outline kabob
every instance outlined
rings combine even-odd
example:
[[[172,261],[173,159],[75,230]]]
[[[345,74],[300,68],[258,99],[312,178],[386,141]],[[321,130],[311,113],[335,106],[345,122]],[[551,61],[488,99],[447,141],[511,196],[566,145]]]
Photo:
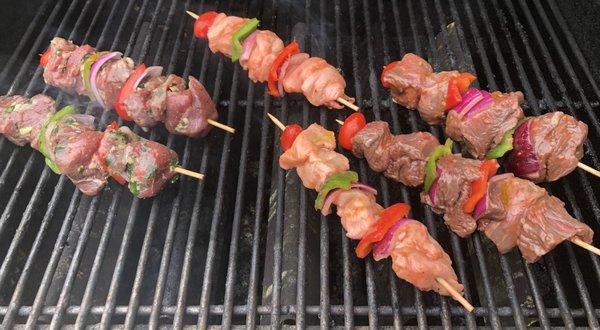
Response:
[[[594,231],[586,225],[570,216],[564,207],[564,203],[531,181],[516,177],[511,173],[496,175],[499,165],[496,159],[479,160],[466,158],[452,152],[453,141],[449,138],[442,146],[432,134],[425,132],[395,135],[391,133],[387,122],[375,121],[368,123],[362,113],[354,113],[344,121],[339,131],[339,143],[342,148],[349,150],[358,158],[365,158],[371,169],[405,185],[415,187],[423,185],[421,202],[430,206],[434,212],[443,215],[445,224],[460,237],[467,237],[479,228],[495,245],[501,253],[507,253],[517,246],[526,262],[532,263],[564,241],[568,240],[600,256],[600,249],[591,245]]]
[[[111,123],[103,132],[95,130],[93,115],[76,114],[74,106],[68,106],[56,111],[55,102],[50,96],[39,94],[29,98],[20,95],[0,96],[0,132],[9,140],[19,146],[29,145],[44,155],[46,164],[54,173],[66,175],[81,192],[90,196],[96,195],[106,186],[109,175],[121,184],[128,184],[128,188],[136,197],[146,198],[155,196],[166,183],[175,179],[178,173],[203,180],[204,175],[183,168],[178,165],[178,156],[173,150],[159,143],[142,138],[125,126],[119,128],[116,122]]]
[[[523,95],[520,91],[508,93],[496,92],[491,93],[468,86],[476,79],[471,73],[454,71],[434,72],[430,64],[422,58],[412,53],[407,53],[401,60],[390,63],[384,67],[381,76],[381,81],[384,87],[390,89],[393,101],[408,109],[417,110],[421,117],[430,125],[444,124],[444,133],[455,141],[460,142],[470,154],[479,159],[496,159],[508,155],[504,162],[505,167],[517,176],[537,182],[554,181],[568,174],[578,167],[600,178],[600,171],[580,162],[583,155],[583,145],[587,137],[588,128],[586,124],[562,112],[558,111],[532,117],[525,117],[520,105],[523,101]]]
[[[315,203],[315,209],[320,210],[323,215],[328,215],[334,206],[348,237],[359,241],[355,251],[358,258],[365,258],[372,252],[374,260],[381,260],[391,256],[392,267],[398,277],[407,281],[422,291],[435,291],[442,295],[451,296],[471,312],[474,308],[462,295],[463,285],[459,283],[449,256],[429,234],[426,227],[418,221],[407,218],[411,206],[403,203],[397,203],[385,209],[376,202],[377,191],[372,187],[358,182],[358,173],[349,170],[349,161],[345,156],[335,151],[336,145],[334,133],[315,123],[304,129],[296,124],[284,126],[277,118],[269,114],[270,119],[283,131],[279,141],[283,152],[279,159],[279,165],[286,170],[295,169],[305,188],[316,190],[318,194]]]
[[[267,82],[269,95],[280,97],[285,93],[302,93],[310,103],[316,106],[325,106],[331,109],[341,109],[345,106],[355,111],[359,110],[353,99],[345,94],[346,82],[338,70],[324,59],[301,52],[298,43],[293,41],[285,47],[282,40],[274,32],[266,30],[258,30],[259,20],[255,18],[250,19],[209,11],[200,15],[187,11],[189,15],[195,19],[194,28],[194,35],[198,38],[207,39],[210,50],[214,53],[220,53],[228,57],[234,62],[238,61],[242,68],[248,71],[249,78],[255,82]]]
[[[87,95],[91,100],[96,101],[105,109],[114,109],[120,118],[126,121],[133,121],[146,131],[162,121],[170,133],[196,138],[205,136],[213,126],[233,134],[236,130],[217,121],[218,114],[214,103],[204,87],[198,80],[190,76],[188,86],[182,78],[173,74],[162,76],[162,66],[147,66],[142,63],[136,67],[133,60],[119,52],[109,52],[99,51],[88,45],[78,46],[62,38],[55,37],[46,51],[41,55],[40,64],[44,70],[43,75],[45,82],[49,85],[82,95]]]

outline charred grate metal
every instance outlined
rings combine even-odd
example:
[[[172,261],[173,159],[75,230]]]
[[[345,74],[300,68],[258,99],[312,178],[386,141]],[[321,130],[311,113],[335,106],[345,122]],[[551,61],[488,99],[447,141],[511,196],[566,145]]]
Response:
[[[384,205],[400,200],[411,201],[416,219],[422,219],[452,257],[457,273],[476,309],[469,316],[451,300],[417,290],[396,278],[388,262],[358,261],[335,216],[319,217],[311,208],[312,193],[301,187],[298,177],[278,168],[277,134],[264,115],[274,111],[283,121],[307,124],[316,121],[333,128],[335,118],[346,114],[313,109],[305,100],[293,96],[273,101],[262,86],[252,84],[238,67],[213,54],[190,34],[192,23],[183,10],[214,10],[262,18],[262,27],[272,29],[288,41],[295,37],[311,53],[324,57],[341,68],[354,95],[369,117],[389,121],[396,133],[427,129],[440,137],[440,129],[427,127],[414,113],[398,109],[377,81],[381,66],[409,51],[429,58],[435,46],[435,34],[454,21],[465,41],[466,57],[472,60],[483,88],[524,91],[527,100],[526,113],[535,114],[561,108],[590,125],[585,162],[599,169],[600,124],[595,113],[599,107],[600,91],[558,5],[553,1],[381,1],[224,1],[196,3],[164,0],[71,1],[44,0],[23,15],[31,20],[0,71],[0,92],[34,94],[42,91],[97,117],[100,128],[115,117],[79,98],[44,87],[36,55],[44,49],[52,36],[58,35],[105,49],[121,50],[138,61],[166,66],[168,72],[198,76],[219,104],[220,120],[239,129],[235,137],[214,131],[207,139],[198,141],[169,136],[162,128],[145,135],[175,148],[185,166],[209,174],[206,181],[181,180],[152,200],[137,200],[114,183],[96,198],[83,197],[65,178],[52,175],[30,148],[18,148],[0,137],[0,316],[3,328],[49,324],[55,328],[65,325],[110,327],[114,325],[135,326],[246,326],[275,325],[320,326],[469,327],[599,327],[600,260],[565,243],[535,265],[525,265],[516,251],[500,257],[491,243],[478,235],[464,241],[449,233],[438,217],[419,205],[418,192],[387,181],[369,170],[364,162],[351,161],[364,179],[380,190]],[[600,232],[600,213],[594,179],[578,171],[547,188],[567,203],[570,213]]]

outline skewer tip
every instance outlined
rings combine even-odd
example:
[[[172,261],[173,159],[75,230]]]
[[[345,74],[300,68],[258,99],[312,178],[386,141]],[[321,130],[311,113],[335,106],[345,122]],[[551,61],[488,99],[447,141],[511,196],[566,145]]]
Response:
[[[341,97],[337,98],[336,101],[340,103],[353,110],[358,112],[360,109],[359,107],[345,99]]]
[[[341,120],[337,119],[334,120],[340,125],[343,125],[345,123]]]
[[[174,171],[180,174],[188,176],[195,178],[199,180],[203,180],[205,176],[203,174],[188,170],[184,168],[177,166],[179,167],[175,167]]]
[[[215,127],[219,128],[232,134],[236,133],[235,132],[235,129],[231,127],[218,122],[211,119],[208,119],[207,122],[211,125]]]
[[[285,129],[285,125],[274,116],[269,113],[267,113],[267,115],[270,119],[280,130],[284,131]]]
[[[595,254],[600,256],[600,248],[598,248],[588,243],[587,243],[580,239],[576,237],[575,237],[571,239],[571,242]]]
[[[600,171],[597,170],[587,165],[580,162],[576,165],[580,168],[589,173],[598,177],[600,177]]]
[[[474,309],[474,308],[470,302],[468,301],[449,284],[445,279],[441,278],[437,278],[438,283],[444,287],[456,301],[458,301],[470,314]]]
[[[186,13],[195,19],[196,19],[200,16],[190,11],[186,10]]]

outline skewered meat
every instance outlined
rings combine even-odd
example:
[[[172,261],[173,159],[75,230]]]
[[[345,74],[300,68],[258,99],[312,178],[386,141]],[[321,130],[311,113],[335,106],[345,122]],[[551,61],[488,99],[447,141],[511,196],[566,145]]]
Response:
[[[86,92],[81,75],[81,65],[85,58],[96,50],[88,45],[76,46],[71,42],[55,36],[50,43],[50,55],[43,74],[44,79],[46,83],[69,91],[73,91],[79,94],[83,94]]]
[[[167,92],[177,92],[185,90],[185,83],[182,78],[174,75],[170,75],[166,77],[162,76],[154,77],[149,79],[135,91],[126,96],[123,102],[124,107],[127,113],[133,120],[137,124],[142,127],[148,128],[156,126],[160,122],[164,121],[167,108]]]
[[[432,135],[428,133],[420,132],[409,134],[393,136],[390,131],[388,123],[381,121],[375,121],[368,124],[352,138],[352,148],[353,154],[357,157],[366,159],[369,165],[374,171],[383,172],[386,176],[409,186],[417,186],[423,184],[425,162],[427,157],[435,147],[439,145],[437,139]]]
[[[334,151],[336,146],[334,133],[325,129],[318,124],[313,124],[297,136],[292,147],[280,156],[279,163],[282,168],[286,170],[295,168],[305,187],[312,189],[320,190],[321,186],[328,177],[333,174],[344,171],[349,169],[349,162],[347,158],[340,154]]]
[[[47,125],[45,133],[45,137],[46,149],[50,158],[57,166],[61,173],[69,177],[74,184],[86,195],[95,195],[103,189],[107,182],[107,174],[103,171],[98,159],[95,155],[103,135],[101,132],[96,131],[93,125],[94,117],[86,115],[67,115],[56,122],[52,122]]]
[[[0,133],[4,134],[10,141],[17,145],[22,146],[30,143],[34,149],[38,149],[38,136],[43,125],[46,121],[54,112],[54,100],[46,95],[38,94],[29,99],[21,96],[13,97],[10,105],[6,107],[0,107]]]
[[[523,118],[523,111],[520,106],[523,100],[523,96],[522,92],[506,93],[495,92],[491,94],[493,100],[489,106],[486,106],[476,112],[472,110],[466,114],[460,114],[455,111],[450,111],[446,119],[445,132],[447,136],[455,141],[463,143],[469,153],[479,159],[483,159],[487,151],[497,146],[501,141],[505,133],[515,128],[519,120]]]
[[[406,53],[400,62],[394,62],[392,67],[387,69],[382,76],[382,82],[385,87],[389,87],[394,101],[408,108],[413,110],[417,109],[420,99],[421,93],[426,77],[433,73],[433,70],[429,63],[420,57],[411,53]]]
[[[324,59],[316,57],[309,57],[302,61],[300,59],[307,56],[300,57],[298,56],[294,65],[289,65],[283,78],[283,88],[288,93],[303,93],[310,103],[316,106],[324,105],[330,108],[341,109],[344,107],[335,100],[340,97],[353,102],[353,99],[345,95],[344,92],[346,85],[345,81],[337,69],[327,63]]]
[[[445,223],[449,228],[460,236],[465,237],[474,232],[477,227],[476,222],[471,215],[467,214],[463,211],[463,206],[465,202],[469,197],[471,193],[471,183],[480,177],[481,174],[480,169],[481,163],[476,160],[463,158],[459,155],[448,155],[439,159],[436,164],[438,173],[437,178],[429,192],[421,194],[421,202],[431,206],[434,211],[439,214],[444,214]]]
[[[340,217],[342,225],[346,230],[346,236],[352,239],[358,240],[364,237],[373,226],[378,219],[380,213],[383,209],[380,205],[375,202],[375,196],[371,193],[365,192],[358,189],[340,190],[336,191],[333,203],[337,206],[337,215]]]
[[[526,178],[535,182],[554,181],[570,173],[577,165],[583,154],[583,144],[587,136],[587,125],[564,113],[558,111],[531,118],[521,124],[515,133],[514,149],[509,156],[508,163],[510,170],[520,177]]]
[[[209,47],[213,53],[220,52],[229,57],[231,56],[232,41],[232,37],[234,33],[248,21],[248,19],[234,16],[228,16],[222,13],[220,13],[215,19],[207,34],[209,43]]]
[[[437,278],[443,278],[458,292],[463,292],[463,285],[459,283],[456,275],[452,267],[452,263],[449,256],[444,251],[440,245],[430,236],[425,226],[417,221],[413,220],[408,220],[396,230],[392,241],[393,247],[391,254],[392,262],[392,267],[397,276],[408,281],[421,290],[426,291],[433,290],[442,295],[449,295],[449,292],[442,286],[438,283]]]
[[[140,137],[125,126],[117,128],[109,127],[106,128],[98,149],[98,153],[101,157],[100,161],[106,165],[107,172],[112,176],[117,176],[123,178],[124,181],[129,181],[130,177],[127,169],[128,161],[126,152],[129,144],[140,140]]]
[[[177,164],[178,160],[177,154],[169,148],[156,142],[144,139],[140,139],[127,145],[125,155],[127,162],[126,171],[128,174],[129,187],[133,194],[140,198],[146,198],[156,195],[165,183],[175,176],[174,168]]]
[[[270,69],[273,62],[284,47],[283,41],[273,32],[266,30],[256,31],[255,42],[248,59],[240,58],[240,64],[248,73],[249,78],[254,82],[263,82],[267,81]]]
[[[536,261],[563,241],[576,237],[591,244],[593,233],[589,227],[573,218],[567,213],[562,202],[553,196],[549,196],[546,190],[529,181],[517,178],[509,173],[494,177],[490,182],[487,196],[488,206],[479,221],[479,229],[483,231],[487,237],[495,243],[501,253],[506,253],[514,247],[518,247],[526,261],[531,263]],[[494,207],[490,208],[491,203]]]
[[[111,59],[105,58],[106,62],[100,66],[93,82],[92,75],[88,74],[90,81],[85,82],[90,89],[96,90],[102,104],[109,108],[113,108],[118,105],[117,112],[124,120],[133,120],[143,128],[149,128],[154,126],[160,121],[164,121],[167,128],[171,133],[193,137],[205,136],[211,128],[207,119],[216,120],[218,115],[214,103],[202,85],[195,79],[190,76],[189,89],[185,89],[185,83],[182,78],[174,75],[164,76],[158,76],[151,74],[149,69],[139,76],[140,72],[133,76],[134,63],[132,59],[127,57],[115,57]],[[61,38],[54,38],[48,51],[48,61],[43,64],[45,82],[53,86],[73,91],[82,94],[87,94],[83,78],[82,66],[92,53],[97,54],[93,48],[87,45],[77,46],[68,41]],[[124,86],[130,77],[129,86]]]
[[[111,60],[104,64],[101,68],[96,79],[96,83],[101,97],[106,106],[113,109],[120,91],[124,84],[132,73],[134,67],[134,63],[132,59],[128,57],[123,57],[125,58]]]
[[[421,117],[430,125],[441,124],[444,119],[446,111],[446,97],[449,83],[452,78],[458,77],[459,73],[458,71],[449,71],[445,72],[433,73],[424,78],[420,91],[421,95],[419,100],[418,111]]]
[[[182,91],[167,91],[167,97],[166,101],[167,107],[167,112],[164,122],[169,132],[192,137],[203,137],[210,131],[211,127],[208,122],[208,119],[216,120],[218,116],[215,106],[210,96],[202,84],[193,77],[189,76],[189,88]]]

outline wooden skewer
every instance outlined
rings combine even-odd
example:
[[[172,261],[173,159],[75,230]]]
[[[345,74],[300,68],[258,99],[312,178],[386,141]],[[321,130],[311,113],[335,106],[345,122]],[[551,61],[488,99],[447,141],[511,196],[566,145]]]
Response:
[[[236,133],[235,132],[235,129],[231,127],[218,122],[211,119],[208,119],[207,122],[211,125],[226,131],[232,134]]]
[[[285,125],[279,120],[274,116],[269,113],[267,113],[268,116],[275,125],[283,131],[285,130]]]
[[[436,278],[437,281],[449,292],[451,296],[463,306],[468,312],[473,312],[474,308],[467,300],[448,283],[445,279],[441,278]],[[275,125],[283,131],[285,129],[285,125],[279,120],[275,117],[269,113],[267,113],[268,116]],[[343,122],[336,120],[338,123],[343,124]]]
[[[590,244],[585,242],[578,238],[572,238],[570,241],[575,244],[595,254],[600,256],[600,249]]]
[[[186,9],[186,13],[195,19],[196,19],[200,16],[190,11],[187,11]]]
[[[336,101],[355,111],[359,111],[360,110],[359,107],[352,103],[340,97],[341,98],[337,98]],[[187,11],[186,9],[186,13],[190,16],[195,19],[198,19],[199,15],[196,14],[190,11]]]
[[[175,167],[174,171],[181,174],[192,177],[197,179],[202,180],[204,179],[204,174],[199,173],[192,171],[186,169],[178,166],[179,167]]]
[[[459,293],[444,279],[442,278],[436,278],[439,284],[443,286],[451,295],[454,299],[460,303],[469,313],[473,311],[474,307]]]
[[[360,109],[359,107],[352,103],[347,100],[340,97],[335,100],[340,103],[353,110],[358,112]]]
[[[592,174],[598,177],[600,177],[600,171],[593,168],[587,165],[580,162],[576,165],[580,168],[586,171],[587,172]]]
[[[344,122],[338,119],[335,120],[339,125],[343,125],[344,123]]]

